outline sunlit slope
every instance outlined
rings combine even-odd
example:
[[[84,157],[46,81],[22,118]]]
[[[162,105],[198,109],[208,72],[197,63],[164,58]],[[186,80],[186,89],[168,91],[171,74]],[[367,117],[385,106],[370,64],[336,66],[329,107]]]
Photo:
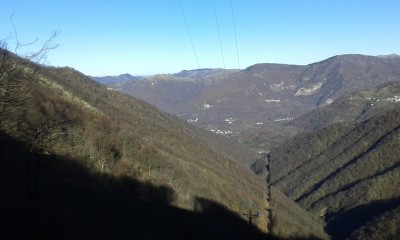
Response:
[[[292,127],[299,128],[299,130],[312,131],[324,128],[334,123],[343,122],[348,122],[359,123],[368,119],[373,116],[384,112],[392,108],[399,106],[400,102],[400,81],[383,84],[373,88],[345,95],[337,99],[332,103],[316,109],[295,119],[287,125]]]

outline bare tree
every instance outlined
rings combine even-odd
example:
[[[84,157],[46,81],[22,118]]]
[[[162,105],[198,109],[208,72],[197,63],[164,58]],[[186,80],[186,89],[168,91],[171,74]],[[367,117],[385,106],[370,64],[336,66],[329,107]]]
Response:
[[[14,34],[4,39],[0,40],[0,127],[1,125],[0,131],[5,131],[13,126],[8,124],[5,126],[4,122],[7,118],[7,114],[11,112],[17,107],[22,105],[28,99],[29,81],[33,79],[36,72],[34,67],[29,68],[26,66],[30,65],[33,66],[31,62],[38,64],[44,64],[47,58],[49,51],[57,48],[59,44],[54,43],[55,38],[59,35],[60,31],[53,31],[50,36],[41,46],[38,50],[23,54],[19,53],[29,46],[37,43],[38,39],[26,43],[20,42],[16,28],[13,22],[13,15],[11,15],[10,20]],[[14,46],[12,51],[9,50],[10,40],[14,40]]]

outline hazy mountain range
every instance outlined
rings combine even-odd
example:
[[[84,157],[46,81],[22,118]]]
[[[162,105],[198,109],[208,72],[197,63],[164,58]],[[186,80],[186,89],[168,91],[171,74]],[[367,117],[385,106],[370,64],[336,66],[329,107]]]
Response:
[[[91,76],[91,78],[97,82],[104,84],[109,83],[119,83],[124,82],[135,81],[143,79],[143,77],[139,76],[133,76],[127,73],[116,76],[109,76],[97,77]]]
[[[322,61],[304,66],[277,64],[257,64],[240,71],[236,70],[206,69],[187,71],[171,75],[157,75],[138,82],[129,82],[118,85],[118,89],[152,104],[161,110],[172,113],[202,128],[229,136],[254,148],[260,150],[268,148],[275,142],[281,142],[294,134],[293,129],[281,128],[284,124],[314,109],[331,103],[342,95],[357,91],[374,87],[387,82],[400,81],[400,58],[396,55],[383,56],[378,57],[359,55],[340,55]]]

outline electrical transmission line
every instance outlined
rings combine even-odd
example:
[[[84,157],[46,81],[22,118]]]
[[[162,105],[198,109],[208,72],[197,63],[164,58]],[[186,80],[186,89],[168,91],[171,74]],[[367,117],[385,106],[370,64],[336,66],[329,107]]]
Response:
[[[179,0],[180,7],[183,15],[186,27],[189,37],[192,47],[194,53],[198,68],[200,69],[200,67],[197,55],[195,49],[191,35],[187,21],[185,13],[182,5],[181,0]]]
[[[217,27],[219,40],[221,53],[222,57],[223,63],[224,68],[226,68],[225,62],[223,49],[222,44],[220,32],[218,21],[216,10],[215,4],[215,0],[213,0],[213,6],[215,19]]]
[[[231,0],[231,9],[233,21],[234,30],[235,36],[236,47],[237,57],[239,70],[241,68],[240,65],[239,51],[238,48],[237,36],[236,29],[235,19],[233,7],[233,0]]]

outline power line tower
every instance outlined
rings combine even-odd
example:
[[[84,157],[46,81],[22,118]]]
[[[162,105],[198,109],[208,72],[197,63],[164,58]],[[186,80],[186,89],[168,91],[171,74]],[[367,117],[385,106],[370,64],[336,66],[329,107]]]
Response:
[[[249,208],[247,213],[243,213],[243,215],[247,217],[249,220],[249,226],[253,225],[252,224],[253,217],[254,218],[258,218],[259,216],[259,212],[254,213],[253,210],[253,202],[251,201],[249,201]]]

